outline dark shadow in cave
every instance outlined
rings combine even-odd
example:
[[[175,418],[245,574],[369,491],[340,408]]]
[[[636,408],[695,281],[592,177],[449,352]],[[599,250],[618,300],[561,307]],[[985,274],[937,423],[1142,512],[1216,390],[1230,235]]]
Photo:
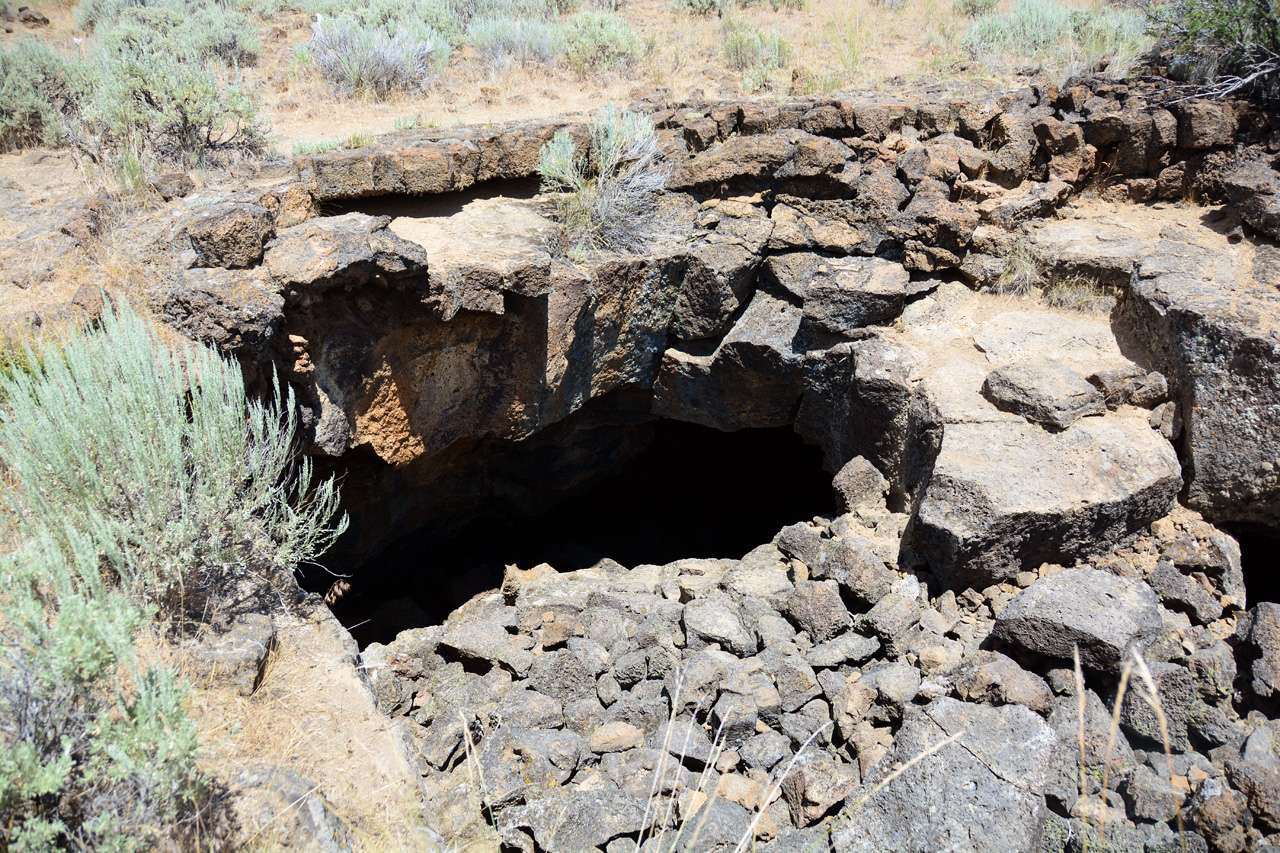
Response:
[[[459,213],[466,204],[476,200],[498,197],[517,199],[532,199],[540,192],[540,178],[504,179],[485,181],[463,190],[431,195],[417,196],[400,193],[327,202],[322,212],[328,217],[355,212],[376,216],[423,218],[430,217],[447,217]]]
[[[1280,538],[1264,528],[1249,526],[1234,527],[1224,526],[1225,530],[1237,540],[1241,549],[1241,561],[1248,606],[1251,608],[1259,602],[1280,602],[1280,575],[1277,571],[1277,558],[1280,554]]]
[[[823,471],[821,450],[807,445],[789,428],[741,430],[732,434],[677,421],[659,420],[652,445],[584,493],[572,496],[535,518],[506,517],[495,499],[493,511],[480,513],[454,540],[444,546],[426,547],[421,538],[411,536],[393,545],[373,568],[377,576],[361,581],[361,592],[338,613],[362,647],[370,642],[389,642],[403,625],[386,611],[413,612],[403,599],[410,599],[436,624],[476,593],[501,586],[503,566],[514,563],[524,570],[545,562],[563,571],[588,567],[606,556],[630,568],[643,563],[662,564],[685,558],[737,558],[769,540],[786,524],[836,512],[829,474]]]

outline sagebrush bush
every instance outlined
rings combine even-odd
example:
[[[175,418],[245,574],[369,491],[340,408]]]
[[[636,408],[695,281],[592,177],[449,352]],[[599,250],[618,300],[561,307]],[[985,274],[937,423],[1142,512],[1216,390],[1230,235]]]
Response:
[[[294,414],[291,395],[278,405],[247,400],[239,366],[198,345],[173,354],[146,323],[125,306],[117,313],[104,311],[102,331],[63,340],[56,359],[45,359],[33,373],[20,372],[1,381],[6,402],[0,416],[0,457],[9,481],[0,495],[0,530],[20,538],[43,537],[71,552],[72,535],[88,531],[101,546],[120,550],[121,585],[140,600],[157,598],[175,587],[212,588],[251,569],[288,568],[325,550],[341,527],[328,528],[338,501],[332,479],[311,488],[311,464],[293,451]]]
[[[19,38],[9,49],[0,47],[0,151],[35,145],[56,145],[64,135],[64,113],[74,108],[82,96],[86,81],[83,69],[56,52],[40,37]]]
[[[0,559],[0,767],[0,849],[23,853],[59,849],[130,851],[153,849],[160,841],[189,835],[208,785],[196,766],[198,747],[195,726],[185,712],[185,692],[170,670],[140,664],[133,643],[148,615],[142,606],[104,583],[103,568],[115,566],[120,552],[102,548],[89,536],[75,531],[56,544],[40,534],[26,539],[21,549]]]
[[[471,20],[467,30],[467,41],[478,50],[496,62],[514,62],[524,65],[536,63],[552,64],[564,49],[565,33],[560,24],[540,19],[501,17],[482,17]]]
[[[610,13],[583,12],[571,19],[565,31],[565,52],[572,67],[583,75],[601,71],[623,69],[633,64],[641,55],[641,42],[634,30],[622,19]]]
[[[563,131],[543,147],[538,168],[545,191],[559,192],[558,211],[576,251],[644,252],[653,241],[669,233],[659,214],[658,202],[670,171],[663,162],[653,123],[649,117],[610,106],[603,109],[591,126],[590,152],[578,152],[571,136]]]
[[[728,5],[727,0],[670,0],[670,6],[676,10],[699,16],[722,15]]]
[[[756,68],[775,70],[783,67],[789,62],[791,54],[790,46],[775,29],[765,32],[748,25],[734,25],[726,28],[724,50],[726,59],[731,67],[740,71]]]
[[[1128,10],[1109,8],[1097,10],[1077,9],[1063,5],[1055,0],[1018,0],[1008,13],[989,13],[978,18],[968,27],[964,42],[970,54],[976,57],[1014,56],[1044,59],[1056,65],[1064,78],[1077,73],[1092,74],[1104,67],[1111,77],[1124,77],[1131,73],[1143,54],[1150,50],[1151,43],[1139,14]]]
[[[425,23],[411,33],[390,35],[382,29],[366,27],[346,19],[318,21],[307,47],[308,57],[322,77],[344,95],[358,95],[381,99],[394,92],[420,90],[426,87],[441,60],[448,55],[448,42]]]

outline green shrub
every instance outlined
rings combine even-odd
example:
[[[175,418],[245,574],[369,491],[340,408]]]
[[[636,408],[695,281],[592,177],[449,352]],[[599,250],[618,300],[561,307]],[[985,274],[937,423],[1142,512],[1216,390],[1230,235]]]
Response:
[[[397,91],[411,91],[423,89],[434,74],[437,65],[448,57],[448,42],[426,24],[419,25],[415,31],[391,35],[379,28],[366,26],[351,20],[339,19],[332,21],[322,20],[315,25],[312,40],[307,44],[308,56],[323,78],[344,95],[356,95],[382,99]]]
[[[969,17],[976,17],[987,14],[993,11],[997,4],[997,0],[956,0],[954,7],[956,14]]]
[[[34,374],[19,373],[0,382],[6,401],[0,421],[0,463],[6,467],[10,484],[0,493],[0,529],[23,539],[43,537],[72,553],[73,535],[90,532],[101,547],[120,550],[121,583],[139,599],[155,599],[173,587],[210,589],[250,568],[288,568],[323,551],[337,533],[325,526],[336,510],[336,491],[332,479],[310,489],[311,465],[293,451],[294,414],[291,394],[278,406],[247,400],[239,366],[205,347],[194,346],[174,355],[144,321],[125,306],[118,314],[106,309],[101,331],[64,340],[58,359],[45,360]]]
[[[776,30],[764,32],[748,25],[736,25],[726,28],[724,52],[729,65],[736,70],[745,70],[753,68],[761,68],[775,70],[782,68],[790,61],[791,47]]]
[[[129,851],[153,849],[161,839],[179,837],[198,818],[198,805],[206,792],[206,782],[196,768],[197,734],[184,709],[185,692],[168,669],[142,667],[134,650],[134,637],[147,618],[143,608],[103,583],[102,566],[112,567],[120,554],[108,550],[105,559],[91,537],[76,533],[57,545],[43,537],[29,538],[19,552],[0,559],[0,750],[0,849],[32,852],[62,849]]]
[[[162,43],[141,49],[105,33],[93,67],[95,86],[79,112],[86,136],[108,151],[144,153],[160,161],[190,166],[219,161],[230,155],[259,155],[265,148],[265,138],[257,116],[257,101],[233,79],[228,81],[213,63],[190,60],[168,51]]]
[[[668,231],[657,207],[670,170],[663,164],[654,125],[650,117],[607,106],[591,125],[590,152],[579,153],[571,136],[564,130],[542,148],[538,169],[545,191],[559,192],[558,209],[573,248],[579,252],[598,250],[641,253]]]
[[[558,24],[538,19],[500,17],[482,17],[471,20],[467,30],[467,41],[482,53],[497,62],[513,61],[523,65],[538,63],[551,64],[563,50],[565,39],[564,29]]]
[[[1172,56],[1171,73],[1194,82],[1208,84],[1204,94],[1223,95],[1243,90],[1273,101],[1280,98],[1280,11],[1273,3],[1253,0],[1140,0],[1136,5],[1145,15],[1153,32]]]
[[[723,15],[727,5],[726,0],[671,0],[670,4],[673,9],[698,16]]]
[[[0,150],[36,145],[55,145],[62,139],[64,132],[63,114],[78,103],[86,83],[83,67],[62,57],[41,38],[20,38],[8,50],[0,48]]]
[[[609,13],[584,12],[577,15],[569,22],[565,35],[566,44],[565,51],[570,63],[574,69],[583,74],[607,70],[623,69],[634,63],[641,53],[640,39],[625,21]]]

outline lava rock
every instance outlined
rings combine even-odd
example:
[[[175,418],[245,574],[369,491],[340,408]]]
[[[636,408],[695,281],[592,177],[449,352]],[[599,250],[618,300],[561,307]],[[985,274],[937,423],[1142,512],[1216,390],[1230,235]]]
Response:
[[[1255,696],[1272,706],[1280,700],[1280,605],[1269,602],[1263,602],[1248,611],[1240,621],[1237,630],[1237,637],[1240,643],[1252,652],[1253,660],[1249,666],[1250,688]]]
[[[165,294],[161,311],[166,323],[189,338],[214,346],[224,355],[242,357],[257,362],[267,357],[269,348],[283,321],[284,300],[270,287],[270,280],[259,271],[232,271],[217,269],[191,269],[184,273],[181,282]]]
[[[835,853],[882,853],[889,850],[954,850],[958,853],[1019,853],[1036,848],[1045,819],[1044,791],[1050,760],[1058,741],[1052,729],[1031,711],[1019,706],[989,707],[964,703],[946,697],[937,699],[907,718],[894,741],[891,751],[846,801],[846,810],[831,839]],[[892,781],[878,788],[895,769],[913,760],[917,761]],[[959,733],[959,741],[938,749],[938,742]]]
[[[756,639],[744,626],[738,610],[727,596],[721,594],[708,596],[688,603],[684,608],[683,623],[689,639],[690,648],[694,649],[714,643],[740,657],[748,657],[755,654],[757,648]]]
[[[916,524],[916,547],[944,582],[980,589],[1047,562],[1070,564],[1083,557],[1104,552],[1169,512],[1181,485],[1181,468],[1172,447],[1148,426],[1144,417],[1085,418],[1060,434],[1021,422],[947,424],[930,480],[921,499]],[[1000,454],[992,455],[991,447],[1002,447]]]
[[[274,218],[266,208],[251,203],[225,202],[203,208],[191,215],[187,225],[187,233],[192,246],[204,266],[231,268],[242,268],[252,266],[264,258],[264,245],[275,233]]]
[[[1130,649],[1143,647],[1157,635],[1163,624],[1158,598],[1144,582],[1091,569],[1070,569],[1051,574],[1037,581],[1010,602],[996,620],[993,635],[1017,647],[1053,658],[1070,660],[1077,646],[1084,666],[1098,669],[1114,669],[1127,658]]]
[[[841,598],[838,585],[834,580],[820,581],[800,581],[796,583],[795,591],[787,602],[786,611],[801,629],[807,632],[814,643],[822,643],[832,639],[851,624],[851,617]]]
[[[832,480],[832,486],[836,496],[837,506],[841,513],[846,513],[863,504],[882,505],[888,489],[888,483],[879,470],[862,456],[853,458],[840,469]]]
[[[1004,655],[993,652],[978,652],[975,658],[963,664],[950,675],[958,698],[964,701],[978,702],[995,706],[1010,704],[1023,705],[1040,714],[1048,714],[1052,704],[1052,693],[1047,683],[1041,677],[1021,668],[1016,662]]]
[[[511,806],[498,813],[499,830],[505,840],[528,830],[542,850],[571,851],[586,850],[603,846],[616,837],[638,833],[644,827],[645,801],[640,797],[617,791],[601,790],[577,791],[558,789],[541,798],[524,805]]]
[[[1101,393],[1074,370],[1053,359],[1041,358],[996,369],[988,375],[981,391],[997,408],[1020,415],[1031,421],[1065,429],[1081,417],[1106,413],[1106,408]]]

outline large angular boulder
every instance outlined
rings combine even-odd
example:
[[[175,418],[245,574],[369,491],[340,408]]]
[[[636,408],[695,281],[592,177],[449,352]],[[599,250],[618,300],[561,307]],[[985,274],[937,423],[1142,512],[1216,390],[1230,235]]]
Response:
[[[803,318],[800,307],[763,289],[758,290],[747,309],[712,352],[700,355],[694,347],[668,349],[664,355],[654,386],[654,413],[727,431],[748,427],[775,427],[789,424],[800,396],[804,353],[796,338]]]
[[[275,291],[269,277],[261,270],[231,270],[194,268],[185,272],[181,281],[166,293],[161,308],[161,314],[168,325],[190,338],[216,347],[221,353],[257,361],[266,357],[268,349],[283,320],[284,299]]]
[[[263,257],[264,245],[275,233],[275,220],[267,209],[256,204],[236,202],[223,202],[200,209],[191,216],[186,228],[191,245],[203,266],[231,268],[244,268],[258,263]]]
[[[688,265],[671,330],[680,340],[699,340],[723,334],[742,305],[748,301],[760,265],[764,247],[775,227],[761,208],[739,201],[716,201],[698,218],[698,225],[706,231],[695,239],[689,251]]]
[[[1072,660],[1074,648],[1079,648],[1082,665],[1096,669],[1113,668],[1126,659],[1131,648],[1140,648],[1156,636],[1163,624],[1159,602],[1153,591],[1141,580],[1116,576],[1094,569],[1068,569],[1040,579],[1011,601],[997,619],[993,635],[1021,649],[1061,660]]]
[[[1046,816],[1044,792],[1058,736],[1031,710],[1013,704],[996,709],[943,697],[907,717],[888,755],[873,767],[860,789],[850,794],[832,837],[832,849],[838,853],[883,853],[887,851],[951,850],[957,853],[1022,853],[1036,848]],[[891,782],[886,779],[906,762],[920,759]],[[957,734],[960,738],[938,750],[936,744]]]
[[[952,585],[982,588],[1045,562],[1072,564],[1079,558],[1106,551],[1169,511],[1181,486],[1181,472],[1174,449],[1138,415],[1083,419],[1061,433],[1051,433],[1031,424],[1012,422],[947,424],[931,477],[921,499],[916,522],[916,546],[937,575]]]
[[[1241,165],[1226,175],[1223,181],[1230,203],[1250,225],[1273,238],[1280,239],[1280,173],[1266,164],[1258,161],[1251,161]]]
[[[1183,425],[1182,444],[1187,467],[1187,503],[1215,521],[1260,524],[1280,529],[1280,352],[1280,292],[1271,281],[1255,280],[1250,273],[1236,269],[1231,254],[1166,240],[1140,264],[1117,318],[1121,333],[1149,352],[1153,365],[1168,378],[1171,398]]]

